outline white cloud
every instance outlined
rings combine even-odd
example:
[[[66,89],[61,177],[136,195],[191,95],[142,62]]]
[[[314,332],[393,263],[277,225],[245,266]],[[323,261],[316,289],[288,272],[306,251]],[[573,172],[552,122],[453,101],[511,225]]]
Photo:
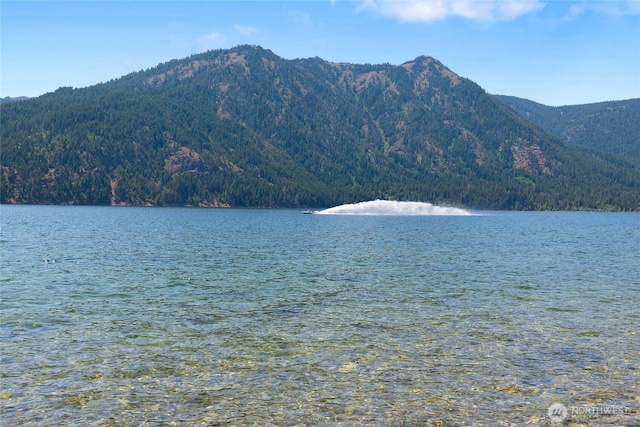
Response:
[[[637,15],[635,14],[640,14],[640,1],[636,0],[629,0],[625,2],[626,8],[626,13]]]
[[[571,5],[566,15],[561,18],[561,21],[567,22],[571,22],[574,21],[584,14],[586,10],[584,6],[581,4],[577,3]]]
[[[626,0],[622,1],[616,0],[605,1],[589,0],[582,0],[572,3],[567,14],[563,17],[563,21],[571,22],[588,12],[611,16],[623,16],[640,14],[640,0]]]
[[[600,13],[617,16],[622,15],[633,15],[640,14],[640,0],[627,0],[625,1],[583,1],[581,4],[590,9]]]
[[[370,11],[389,18],[413,22],[424,22],[440,20],[450,16],[457,16],[472,20],[489,22],[491,21],[512,20],[520,16],[541,10],[547,4],[539,0],[362,0],[359,7],[359,11]]]
[[[497,10],[496,18],[500,20],[512,20],[522,15],[524,15],[538,11],[545,7],[546,3],[538,1],[499,1],[495,3],[497,6],[496,10]]]
[[[226,38],[220,33],[216,32],[212,32],[199,38],[197,42],[200,50],[207,50],[217,48],[224,46],[226,42]]]
[[[235,26],[234,24],[234,29],[239,33],[244,36],[247,37],[251,36],[251,35],[259,33],[260,31],[258,28],[247,26],[236,24]]]

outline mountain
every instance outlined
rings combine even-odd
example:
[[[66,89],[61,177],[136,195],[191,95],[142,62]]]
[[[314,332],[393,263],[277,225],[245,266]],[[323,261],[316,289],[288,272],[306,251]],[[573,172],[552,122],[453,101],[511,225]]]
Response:
[[[12,102],[21,101],[29,99],[29,97],[25,97],[24,96],[20,97],[6,97],[0,98],[0,104],[5,103]]]
[[[511,107],[521,115],[550,133],[566,141],[634,159],[640,160],[640,99],[633,99],[572,106],[553,107],[547,106],[525,99],[508,96],[496,95],[497,98]]]
[[[528,121],[468,79],[459,76],[435,59],[424,55],[400,65],[331,63],[318,58],[286,60],[258,46],[239,46],[233,49],[211,51],[172,61],[101,84],[81,89],[66,88],[23,102],[1,104],[0,199],[1,203],[148,205],[321,207],[379,198],[422,201],[488,209],[572,209],[637,210],[640,206],[640,170],[635,162],[559,140]]]

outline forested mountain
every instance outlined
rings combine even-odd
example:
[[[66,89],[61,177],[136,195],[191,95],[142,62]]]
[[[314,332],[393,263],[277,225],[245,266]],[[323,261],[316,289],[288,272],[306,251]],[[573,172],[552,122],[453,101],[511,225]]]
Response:
[[[27,97],[2,97],[4,98],[0,98],[0,104],[4,103],[20,101],[30,99]]]
[[[398,66],[331,63],[318,58],[287,60],[257,46],[241,46],[228,50],[216,50],[173,61],[102,84],[80,89],[65,88],[27,101],[1,104],[1,203],[149,205],[256,206],[322,207],[377,198],[424,201],[478,208],[509,209],[596,209],[637,210],[640,205],[640,171],[637,164],[561,141],[532,124],[468,79],[462,78],[433,58],[422,56]]]
[[[633,99],[590,104],[555,107],[546,106],[526,99],[508,96],[496,95],[496,97],[511,107],[523,116],[548,132],[566,141],[635,159],[640,161],[640,99]]]

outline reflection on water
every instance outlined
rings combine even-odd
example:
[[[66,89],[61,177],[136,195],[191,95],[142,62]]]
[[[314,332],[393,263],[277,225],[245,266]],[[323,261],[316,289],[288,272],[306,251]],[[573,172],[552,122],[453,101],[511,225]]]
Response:
[[[640,226],[636,215],[600,214],[503,213],[458,217],[357,217],[300,215],[299,211],[32,207],[2,207],[2,263],[0,314],[2,363],[2,425],[295,425],[551,425],[546,410],[554,401],[568,405],[616,405],[629,409],[625,413],[571,416],[574,423],[589,425],[637,424],[640,347],[638,336],[640,293]]]

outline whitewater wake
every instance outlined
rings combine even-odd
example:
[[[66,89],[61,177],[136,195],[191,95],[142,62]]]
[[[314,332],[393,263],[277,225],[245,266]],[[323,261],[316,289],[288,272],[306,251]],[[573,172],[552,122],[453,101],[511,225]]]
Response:
[[[329,215],[384,215],[407,216],[446,216],[465,216],[474,215],[470,211],[460,208],[436,206],[430,203],[380,200],[374,200],[359,203],[342,205],[315,212],[316,214]]]

